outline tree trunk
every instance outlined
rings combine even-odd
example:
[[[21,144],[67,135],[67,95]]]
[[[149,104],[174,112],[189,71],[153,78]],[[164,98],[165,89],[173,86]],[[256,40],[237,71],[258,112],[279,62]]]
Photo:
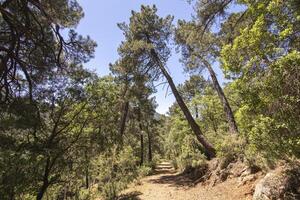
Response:
[[[85,163],[86,161],[85,166],[85,175],[86,189],[90,188],[89,187],[89,163],[88,159],[87,150],[85,150]]]
[[[87,166],[86,168],[85,176],[86,182],[86,189],[90,188],[89,187],[89,171]]]
[[[215,133],[217,133],[218,126],[217,125],[215,122],[215,120],[212,114],[210,113],[209,112],[209,116],[208,116],[212,123],[213,128]]]
[[[194,105],[195,111],[195,118],[198,119],[199,117],[199,113],[197,105]]]
[[[123,137],[126,125],[126,121],[128,113],[129,107],[129,103],[127,100],[124,105],[122,119],[121,117],[120,132],[121,137]]]
[[[141,113],[139,109],[138,114],[138,119],[140,131],[140,166],[142,166],[144,162],[144,143],[143,132],[143,128],[141,118]]]
[[[43,184],[39,191],[37,196],[37,200],[42,200],[43,197],[45,192],[46,192],[46,191],[48,187],[48,185],[47,184]]]
[[[9,200],[15,200],[15,198],[14,189],[11,190],[13,191],[9,191]]]
[[[140,146],[141,144],[140,149],[141,147],[140,154],[140,166],[142,166],[144,162],[144,147],[143,134],[141,130],[140,137]]]
[[[215,73],[211,66],[208,62],[205,62],[207,68],[212,79],[213,85],[218,94],[219,97],[222,103],[227,120],[229,124],[229,129],[231,133],[238,133],[238,129],[236,123],[232,110],[226,97],[218,81]]]
[[[49,179],[48,181],[50,169],[50,158],[48,157],[46,161],[45,171],[44,172],[43,179],[43,183],[38,192],[37,197],[36,199],[38,200],[42,200],[43,197],[49,185]]]
[[[67,196],[68,188],[65,184],[64,189],[64,191],[63,200],[67,200]]]
[[[152,162],[152,140],[148,125],[147,124],[147,129],[148,143],[148,161],[149,163]]]
[[[120,124],[120,135],[122,139],[125,131],[126,123],[129,107],[129,102],[127,99],[124,104],[122,106],[122,114]],[[121,94],[121,98],[126,98],[126,96],[128,89],[128,85],[126,82],[125,87],[123,93]]]
[[[200,129],[200,128],[192,116],[190,112],[179,93],[171,77],[163,65],[156,52],[152,48],[151,53],[151,55],[154,60],[158,65],[163,74],[167,80],[172,91],[178,104],[183,112],[191,128],[195,134],[198,140],[204,147],[206,151],[206,153],[209,159],[215,157],[215,150],[213,146],[206,139],[203,135]]]

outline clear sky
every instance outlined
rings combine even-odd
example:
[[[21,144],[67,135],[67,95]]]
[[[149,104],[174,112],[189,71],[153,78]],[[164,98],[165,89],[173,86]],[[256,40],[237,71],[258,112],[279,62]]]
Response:
[[[161,16],[165,16],[169,14],[175,16],[174,23],[176,23],[178,19],[190,19],[193,12],[192,6],[188,4],[186,0],[79,0],[80,4],[83,8],[85,15],[81,21],[77,28],[78,33],[84,35],[88,35],[97,42],[98,46],[95,53],[95,58],[85,65],[90,69],[94,69],[100,76],[109,74],[109,69],[108,64],[115,62],[118,58],[117,49],[119,45],[124,38],[121,31],[117,26],[117,23],[124,22],[128,22],[132,10],[138,11],[141,5],[156,5],[158,9],[158,14]],[[177,55],[174,51],[168,63],[168,68],[175,83],[178,84],[184,82],[184,80],[188,78],[188,75],[183,73],[183,66],[179,61],[180,55]],[[170,105],[175,101],[173,96],[170,92],[166,95],[167,86],[160,86],[157,88],[158,92],[155,95],[158,105],[157,112],[162,113],[162,114],[167,112]],[[218,69],[217,70],[217,74],[221,74]],[[224,77],[220,77],[221,83]]]

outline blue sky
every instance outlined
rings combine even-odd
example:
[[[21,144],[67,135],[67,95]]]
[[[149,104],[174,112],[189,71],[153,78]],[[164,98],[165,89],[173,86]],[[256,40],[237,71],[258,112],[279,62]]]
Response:
[[[117,49],[119,45],[124,38],[121,31],[117,26],[117,23],[124,22],[128,22],[132,10],[138,11],[141,5],[156,5],[158,9],[158,14],[161,16],[165,16],[169,14],[175,16],[174,23],[176,23],[178,19],[190,19],[193,12],[192,6],[188,4],[186,0],[106,0],[79,0],[80,4],[83,8],[85,15],[81,21],[77,28],[77,32],[83,35],[88,35],[97,42],[98,46],[95,53],[95,58],[86,64],[87,67],[96,71],[100,76],[109,74],[109,69],[108,64],[115,62],[118,58]],[[188,78],[188,74],[183,74],[183,66],[179,61],[180,55],[177,55],[174,51],[168,63],[168,68],[173,79],[176,84],[182,83],[186,79]],[[160,86],[157,88],[158,92],[155,95],[158,105],[157,112],[162,113],[162,114],[167,112],[169,107],[175,100],[172,94],[170,94],[170,89],[168,96],[166,93],[167,86]],[[216,70],[222,83],[223,78],[219,70],[217,68]]]

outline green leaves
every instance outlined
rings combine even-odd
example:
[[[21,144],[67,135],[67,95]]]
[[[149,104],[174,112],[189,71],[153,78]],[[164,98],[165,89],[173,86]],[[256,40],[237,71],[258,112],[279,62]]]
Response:
[[[78,35],[73,28],[78,24],[83,15],[83,11],[76,0],[44,1],[19,0],[13,1],[5,1],[1,4],[0,19],[2,31],[0,37],[2,38],[0,43],[3,48],[1,48],[1,56],[0,85],[0,103],[6,103],[11,102],[14,98],[25,97],[33,101],[39,99],[41,90],[47,90],[48,81],[54,81],[53,79],[60,75],[67,76],[80,70],[81,64],[88,61],[93,55],[96,44],[91,38]],[[67,29],[68,35],[62,33],[63,28]]]
[[[135,61],[135,67],[140,71],[147,71],[147,75],[151,76],[151,79],[156,80],[159,76],[159,71],[157,65],[153,60],[150,55],[150,50],[155,50],[160,57],[161,61],[165,63],[170,55],[170,50],[167,43],[171,37],[172,31],[172,23],[173,17],[169,16],[162,18],[157,15],[157,8],[154,6],[141,6],[140,12],[133,12],[128,25],[124,23],[120,24],[119,25],[125,36],[126,41],[122,43],[118,50],[119,53],[125,60],[127,56],[134,57]]]
[[[262,160],[267,159],[269,164],[277,159],[286,159],[287,157],[299,156],[299,152],[295,149],[295,144],[299,137],[299,105],[296,103],[299,95],[296,88],[299,88],[299,68],[299,48],[294,45],[299,40],[294,37],[299,29],[297,21],[297,10],[292,6],[291,1],[284,2],[275,0],[273,1],[263,1],[256,4],[248,4],[247,14],[249,23],[243,28],[239,30],[239,34],[234,39],[232,43],[228,43],[223,46],[221,53],[222,63],[227,75],[236,78],[233,83],[234,88],[243,100],[237,112],[237,118],[243,133],[249,143],[247,155],[253,155],[258,154],[262,165],[267,164]]]
[[[117,147],[113,147],[110,152],[101,155],[95,159],[93,163],[95,171],[97,171],[97,179],[99,180],[98,189],[102,197],[107,200],[116,199],[120,192],[126,188],[128,184],[134,180],[138,175],[138,169],[136,163],[137,159],[134,155],[133,149],[127,145],[122,151],[118,152]]]
[[[257,2],[251,1],[227,1],[209,2],[198,0],[196,6],[198,15],[190,22],[179,20],[178,27],[175,32],[175,38],[183,56],[182,60],[186,66],[187,71],[194,72],[201,72],[206,62],[211,63],[220,61],[220,66],[225,73],[226,77],[233,81],[224,88],[230,94],[228,98],[232,102],[236,111],[236,116],[242,139],[246,141],[244,152],[248,159],[256,159],[251,156],[257,157],[261,165],[270,164],[271,159],[274,163],[278,159],[285,159],[299,156],[299,152],[295,145],[299,139],[299,90],[299,63],[299,10],[295,1],[265,0]],[[220,108],[214,110],[212,104],[215,100],[214,95],[205,93],[192,98],[191,110],[194,105],[200,107],[199,112],[200,118],[206,122],[206,126],[210,131],[213,127],[210,119],[217,122],[217,133],[224,130]],[[214,140],[219,147],[218,140]]]

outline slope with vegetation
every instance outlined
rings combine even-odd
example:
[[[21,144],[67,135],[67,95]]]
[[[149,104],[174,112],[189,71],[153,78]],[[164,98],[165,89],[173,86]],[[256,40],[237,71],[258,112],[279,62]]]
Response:
[[[292,0],[227,0],[209,1],[201,0],[189,1],[195,9],[191,21],[180,20],[175,24],[172,16],[159,17],[156,6],[141,6],[140,11],[133,11],[128,23],[118,24],[125,37],[118,49],[119,59],[110,65],[111,75],[100,77],[84,68],[83,64],[93,58],[96,44],[91,38],[79,35],[75,29],[84,12],[76,0],[0,0],[0,199],[8,200],[53,199],[117,199],[125,195],[124,190],[132,183],[141,179],[142,184],[151,177],[140,179],[152,173],[161,173],[154,169],[161,159],[167,159],[178,172],[175,176],[171,170],[164,171],[169,177],[167,183],[180,184],[181,179],[196,186],[185,191],[186,198],[222,199],[229,197],[240,199],[249,198],[260,199],[299,199],[300,115],[300,2]],[[157,104],[153,95],[156,91],[155,84],[165,78],[176,100],[165,116],[155,112]],[[190,78],[176,87],[168,68],[167,63],[174,45],[182,55],[182,63]],[[230,192],[238,178],[247,194]],[[221,68],[227,80],[224,86],[220,84],[215,71],[216,67]],[[168,188],[158,186],[154,180],[149,186],[154,194]],[[171,191],[173,196],[164,196],[160,199],[175,199],[183,193]],[[224,191],[223,196],[212,196],[220,193],[205,193],[206,188],[215,191]],[[259,182],[255,188],[256,181],[271,169],[275,169]],[[144,199],[148,199],[149,190],[142,189]],[[156,181],[163,175],[155,174]]]

